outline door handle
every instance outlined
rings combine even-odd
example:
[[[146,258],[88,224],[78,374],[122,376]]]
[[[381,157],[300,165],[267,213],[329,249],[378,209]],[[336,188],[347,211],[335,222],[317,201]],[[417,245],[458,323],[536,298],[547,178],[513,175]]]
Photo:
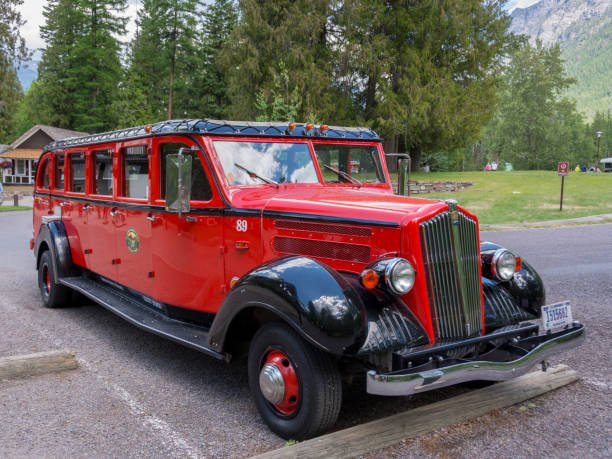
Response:
[[[88,204],[86,204],[83,206],[83,210],[88,211],[92,209],[92,206]]]
[[[119,213],[118,212],[116,208],[112,208],[111,212],[110,210],[110,215],[114,217],[115,216]]]
[[[156,221],[156,217],[150,214],[146,217],[147,220],[151,222],[155,222]]]
[[[61,202],[59,205],[62,207],[68,206],[70,204],[66,202]]]

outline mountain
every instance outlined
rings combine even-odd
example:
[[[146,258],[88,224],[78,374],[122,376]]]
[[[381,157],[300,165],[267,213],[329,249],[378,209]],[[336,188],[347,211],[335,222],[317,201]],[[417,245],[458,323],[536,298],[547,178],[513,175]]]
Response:
[[[18,78],[21,84],[23,91],[26,92],[30,86],[32,82],[36,79],[38,74],[37,71],[39,61],[28,61],[19,68],[17,70]]]
[[[557,43],[561,46],[568,74],[576,79],[577,83],[568,91],[568,95],[576,99],[579,110],[591,118],[597,110],[602,111],[612,110],[612,0],[543,0],[527,8],[518,8],[512,11],[512,32],[529,36],[532,44],[538,39],[546,45]]]

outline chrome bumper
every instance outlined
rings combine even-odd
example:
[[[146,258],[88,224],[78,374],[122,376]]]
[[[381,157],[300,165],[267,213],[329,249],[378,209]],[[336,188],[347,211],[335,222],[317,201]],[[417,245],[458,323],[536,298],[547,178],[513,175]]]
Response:
[[[411,395],[464,382],[477,380],[500,381],[508,380],[527,373],[534,366],[544,361],[552,355],[580,345],[585,340],[585,330],[582,324],[575,322],[572,328],[554,334],[549,338],[547,334],[536,337],[542,341],[517,359],[508,361],[465,361],[458,363],[445,365],[444,360],[437,362],[438,367],[421,371],[414,369],[400,370],[384,374],[378,374],[372,370],[367,373],[367,392],[371,394],[391,396]],[[522,342],[518,341],[515,345],[520,348]],[[534,340],[529,338],[523,341]]]

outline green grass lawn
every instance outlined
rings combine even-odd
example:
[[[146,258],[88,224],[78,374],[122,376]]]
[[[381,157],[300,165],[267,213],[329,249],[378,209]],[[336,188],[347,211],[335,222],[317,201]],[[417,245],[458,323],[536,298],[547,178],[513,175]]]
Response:
[[[15,211],[31,210],[32,208],[33,207],[25,206],[0,206],[0,212]]]
[[[451,198],[478,216],[481,224],[532,222],[589,216],[608,213],[612,213],[612,174],[606,173],[591,174],[571,172],[565,180],[563,211],[559,211],[561,179],[555,171],[538,171],[488,172],[475,172],[423,173],[411,174],[411,180],[438,181],[469,181],[475,184],[461,192],[421,194],[414,197],[438,199]]]

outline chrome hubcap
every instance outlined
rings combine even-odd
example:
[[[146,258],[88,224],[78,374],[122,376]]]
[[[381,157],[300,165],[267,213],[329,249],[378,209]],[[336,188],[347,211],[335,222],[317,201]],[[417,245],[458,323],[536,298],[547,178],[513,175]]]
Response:
[[[274,405],[279,404],[283,401],[285,393],[285,385],[283,377],[279,369],[275,365],[267,363],[269,364],[264,365],[260,372],[259,379],[260,390],[265,398]]]

